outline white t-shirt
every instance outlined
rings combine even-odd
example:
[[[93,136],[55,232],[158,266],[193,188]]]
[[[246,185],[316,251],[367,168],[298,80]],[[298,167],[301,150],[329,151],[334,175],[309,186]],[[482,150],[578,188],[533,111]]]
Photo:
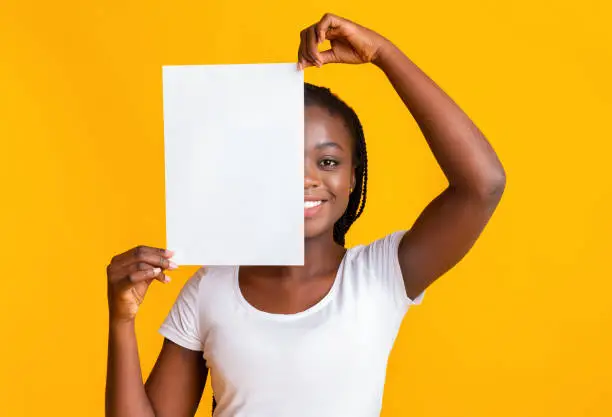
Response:
[[[424,292],[413,301],[407,297],[398,260],[398,245],[405,231],[397,231],[367,245],[359,245],[347,250],[330,291],[320,302],[305,311],[295,314],[272,314],[256,309],[243,297],[238,284],[238,266],[218,266],[201,268],[187,281],[160,330],[161,335],[190,350],[202,351],[211,375],[217,406],[214,417],[372,417],[380,415],[388,357],[405,314],[411,305],[421,303]]]

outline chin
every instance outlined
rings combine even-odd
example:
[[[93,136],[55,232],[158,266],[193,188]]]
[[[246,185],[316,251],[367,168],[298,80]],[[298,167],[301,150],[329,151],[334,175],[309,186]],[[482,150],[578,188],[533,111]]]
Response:
[[[322,221],[324,219],[319,219],[315,220],[311,219],[305,219],[304,230],[304,238],[306,239],[315,238],[328,233],[333,233],[333,224],[328,224],[328,222]]]

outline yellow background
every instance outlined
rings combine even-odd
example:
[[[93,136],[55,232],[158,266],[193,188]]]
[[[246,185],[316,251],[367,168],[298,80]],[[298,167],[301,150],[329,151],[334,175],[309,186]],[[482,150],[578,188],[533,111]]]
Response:
[[[396,43],[464,108],[489,138],[506,168],[508,183],[504,198],[487,229],[463,262],[429,288],[423,305],[412,309],[406,317],[389,364],[382,416],[499,416],[612,416],[612,275],[610,271],[612,195],[610,167],[612,95],[611,5],[606,0],[493,2],[484,0],[291,2],[285,1],[90,1],[35,2],[4,0],[0,7],[0,120],[2,192],[2,243],[0,416],[103,416],[107,326],[105,268],[112,255],[138,244],[165,245],[161,65],[295,61],[300,30],[330,11],[376,29]],[[333,66],[306,71],[306,80],[330,86],[356,108],[364,124],[369,148],[371,174],[367,210],[348,235],[348,246],[365,243],[397,229],[410,227],[421,210],[447,184],[417,128],[381,72],[372,66]],[[161,340],[157,330],[182,285],[195,268],[180,268],[169,286],[153,285],[137,322],[143,372],[147,375],[159,351]],[[198,417],[211,413],[208,387]]]

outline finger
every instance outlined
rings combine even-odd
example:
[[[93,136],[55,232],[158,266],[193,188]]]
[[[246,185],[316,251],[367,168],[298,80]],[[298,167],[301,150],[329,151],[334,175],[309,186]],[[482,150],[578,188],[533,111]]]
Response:
[[[306,34],[306,47],[308,54],[311,58],[312,62],[319,67],[322,65],[322,64],[319,58],[319,54],[317,41],[317,37],[314,25],[307,29]]]
[[[306,68],[316,66],[309,61],[305,59],[301,59],[299,63],[298,61],[298,68],[299,70],[303,70]]]
[[[331,50],[322,51],[320,54],[320,60],[321,60],[323,64],[338,63],[340,62],[332,48]]]
[[[126,276],[126,280],[130,283],[134,284],[145,281],[151,279],[158,279],[158,280],[162,279],[161,282],[167,282],[165,279],[165,275],[161,273],[161,268],[146,269],[148,270],[139,271],[131,273]]]
[[[307,32],[307,28],[300,33],[301,40],[299,52],[300,56],[300,61],[302,65],[302,68],[304,68],[315,65],[313,58],[309,54],[307,44],[308,46]]]
[[[167,258],[171,258],[174,256],[174,252],[170,250],[162,248],[150,247],[152,246],[139,245],[121,254],[114,256],[110,263],[114,264],[121,265],[125,263],[126,260],[132,258],[133,256],[143,252],[155,253],[163,256]]]
[[[305,70],[303,69],[310,67],[315,65],[306,58],[304,57],[303,52],[300,52],[300,54],[298,58],[298,70]]]
[[[298,48],[297,59],[297,66],[298,70],[302,70],[304,68],[303,61],[304,61],[303,56],[303,49],[302,32],[300,32],[300,43]]]
[[[171,281],[171,277],[170,277],[162,272],[163,273],[158,274],[156,277],[157,280],[163,283],[168,283]]]
[[[127,275],[139,272],[150,271],[157,267],[161,271],[165,269],[172,270],[177,269],[178,265],[159,255],[147,254],[138,255],[136,259],[132,259],[132,263],[118,267],[108,269],[108,278],[110,282],[114,282],[122,280]]]
[[[339,29],[343,21],[341,18],[327,12],[315,26],[315,29],[317,36],[318,43],[323,43],[324,41],[329,39],[327,36],[330,31]]]
[[[147,262],[153,266],[157,266],[167,270],[171,264],[177,265],[170,261],[175,252],[164,249],[145,246],[141,245],[134,248],[126,253],[121,255],[113,262],[116,267],[122,268],[136,262]]]
[[[345,34],[342,28],[340,27],[329,27],[325,33],[325,38],[330,41],[341,38],[345,36]]]
[[[170,282],[171,278],[165,274],[164,275],[163,270],[159,273],[158,273],[152,277],[145,280],[146,282],[147,280],[149,284],[154,280],[156,280],[163,283],[166,283]],[[149,268],[142,271],[148,270],[152,270],[155,268],[151,267]],[[155,274],[155,271],[152,273]]]
[[[138,262],[133,264],[132,264],[125,268],[123,272],[124,275],[142,271],[150,270],[155,268],[159,268],[164,272],[163,268],[158,266],[154,266],[148,263],[144,262]],[[169,270],[173,270],[175,268],[168,268]]]
[[[149,284],[154,280],[156,280],[162,283],[166,283],[170,282],[171,278],[163,273],[163,269],[161,272],[156,275],[152,278],[148,278]]]
[[[304,47],[305,53],[311,63],[311,64],[315,65],[319,67],[322,65],[319,60],[318,57],[319,54],[316,39],[316,34],[314,25],[306,29],[305,36],[306,41]]]

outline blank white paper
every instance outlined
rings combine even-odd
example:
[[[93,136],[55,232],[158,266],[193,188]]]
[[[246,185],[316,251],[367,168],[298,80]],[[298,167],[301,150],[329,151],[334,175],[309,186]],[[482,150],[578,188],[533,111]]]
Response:
[[[180,265],[304,265],[303,177],[304,171],[304,108],[303,73],[293,64],[208,65],[163,66],[163,95],[166,197],[166,226],[167,248],[176,251],[174,261]]]

